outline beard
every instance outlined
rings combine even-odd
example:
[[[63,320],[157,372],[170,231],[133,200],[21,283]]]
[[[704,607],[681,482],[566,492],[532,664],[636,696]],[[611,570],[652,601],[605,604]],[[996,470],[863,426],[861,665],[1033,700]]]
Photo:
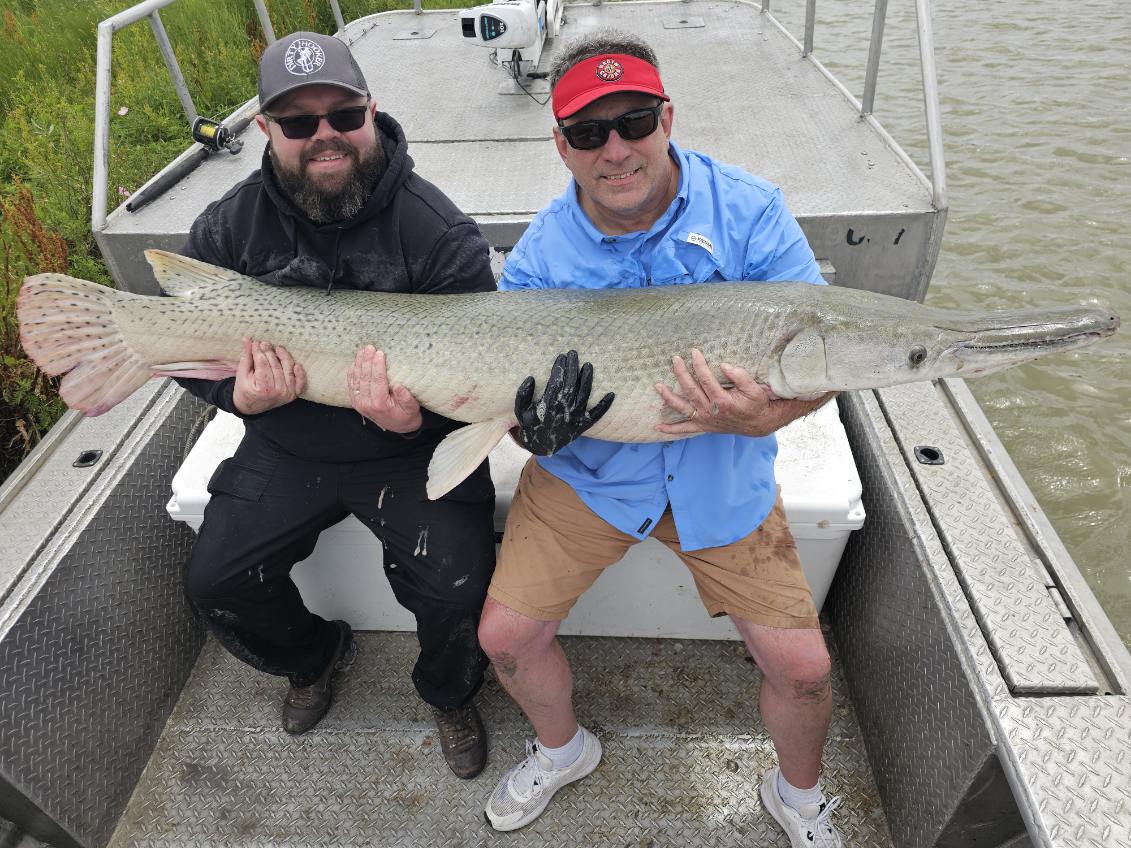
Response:
[[[375,146],[363,155],[354,147],[341,140],[317,142],[295,167],[289,167],[280,161],[273,147],[268,144],[268,152],[280,187],[311,221],[320,224],[346,220],[357,214],[362,208],[378,182],[385,166],[385,156],[379,133],[374,125]],[[345,176],[335,179],[336,185],[324,185],[308,175],[308,162],[310,158],[329,152],[339,153],[347,157],[353,166]]]

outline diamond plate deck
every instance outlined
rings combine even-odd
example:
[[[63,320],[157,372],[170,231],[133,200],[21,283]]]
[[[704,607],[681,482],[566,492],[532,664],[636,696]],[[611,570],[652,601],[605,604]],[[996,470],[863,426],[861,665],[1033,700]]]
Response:
[[[877,396],[883,392],[846,394],[841,406],[864,486],[868,523],[849,542],[826,608],[840,644],[843,664],[879,787],[889,809],[919,811],[918,817],[895,816],[892,837],[902,847],[996,844],[980,819],[1007,833],[1021,815],[1035,844],[1079,848],[1131,845],[1131,701],[1126,694],[1049,697],[1016,696],[1010,691],[970,601],[943,544],[928,497],[916,488],[905,449],[896,441],[916,425],[914,417],[891,428]],[[976,772],[985,745],[993,745],[1000,768],[988,761]],[[900,724],[903,728],[930,727],[932,732],[901,737]],[[1008,848],[1030,845],[1024,832]],[[987,797],[998,799],[997,809],[984,803]],[[923,397],[924,408],[941,402]]]
[[[773,760],[772,748],[756,715],[759,677],[742,646],[729,642],[567,637],[562,641],[575,669],[576,705],[581,720],[600,735],[606,753],[596,773],[560,793],[539,820],[513,835],[496,834],[483,820],[482,804],[501,775],[522,757],[528,726],[518,709],[491,676],[477,700],[490,736],[491,754],[486,772],[474,781],[458,781],[444,766],[431,716],[408,682],[416,641],[407,633],[359,634],[359,660],[342,680],[333,709],[314,732],[290,738],[277,725],[283,682],[250,670],[209,641],[111,842],[112,848],[231,846],[486,846],[507,845],[600,846],[789,846],[757,800],[757,780]],[[842,679],[834,678],[835,709],[826,762],[825,788],[846,798],[838,819],[849,845],[863,848],[892,846]]]
[[[1037,813],[1054,844],[1101,848],[1131,845],[1131,741],[1127,732],[1131,726],[1131,698],[1124,696],[1000,700],[996,703],[1013,748],[1023,780],[1037,798]]]
[[[180,586],[180,567],[193,540],[190,531],[169,521],[163,511],[168,479],[183,459],[188,434],[202,407],[174,386],[159,393],[148,415],[137,423],[128,417],[118,421],[131,432],[73,514],[69,515],[26,571],[24,581],[35,585],[12,592],[0,614],[0,794],[14,793],[5,809],[43,811],[18,822],[26,830],[58,844],[102,845],[109,838],[202,643],[202,634],[188,614]]]
[[[958,819],[987,846],[1023,830],[1023,822],[1008,800],[991,810],[961,808],[974,777],[995,766],[996,739],[976,663],[994,676],[998,672],[971,615],[966,614],[964,632],[956,629],[947,612],[951,602],[935,583],[949,580],[952,596],[963,597],[944,552],[934,537],[929,520],[872,393],[847,393],[840,398],[842,414],[864,488],[868,517],[863,528],[851,536],[826,604],[873,771],[888,810],[914,811],[914,815],[896,815],[891,819],[893,841],[901,848],[968,844],[960,840],[940,841]],[[972,663],[967,650],[983,647]]]
[[[896,432],[909,468],[926,500],[938,532],[1011,690],[1016,694],[1095,693],[1100,688],[1090,666],[1061,618],[1034,560],[968,448],[968,442],[941,399],[938,388],[932,383],[916,383],[877,392],[885,413]],[[946,463],[928,466],[916,461],[912,451],[921,444],[941,448]]]

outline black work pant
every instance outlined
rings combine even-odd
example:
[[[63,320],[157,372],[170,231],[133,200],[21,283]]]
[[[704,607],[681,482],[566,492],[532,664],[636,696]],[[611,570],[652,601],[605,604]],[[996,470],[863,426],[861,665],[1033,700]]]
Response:
[[[320,532],[353,513],[383,544],[385,573],[398,602],[416,616],[420,652],[411,676],[423,700],[438,707],[456,707],[468,702],[480,686],[487,660],[478,646],[477,625],[495,563],[493,516],[495,500],[487,463],[442,499],[429,502],[425,494],[427,456],[344,464],[304,461],[281,453],[261,437],[248,432],[233,457],[222,463],[209,482],[210,501],[184,577],[187,597],[218,639],[233,655],[262,671],[288,677],[295,686],[310,685],[328,666],[337,638],[333,625],[307,610],[289,574],[293,565],[311,555]]]

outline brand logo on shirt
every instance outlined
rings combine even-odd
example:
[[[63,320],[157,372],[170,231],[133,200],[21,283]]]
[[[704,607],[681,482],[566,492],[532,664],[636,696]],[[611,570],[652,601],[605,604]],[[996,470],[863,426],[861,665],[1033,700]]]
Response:
[[[295,40],[288,46],[284,58],[284,63],[287,71],[295,75],[305,76],[317,72],[325,65],[325,53],[319,45],[310,39],[300,38]]]
[[[705,249],[713,255],[714,251],[714,247],[711,241],[707,237],[696,233],[692,232],[688,234],[687,239],[688,243],[697,245]]]
[[[600,62],[596,67],[595,73],[598,78],[606,82],[614,82],[622,78],[624,74],[624,68],[620,62],[612,58],[608,58]]]

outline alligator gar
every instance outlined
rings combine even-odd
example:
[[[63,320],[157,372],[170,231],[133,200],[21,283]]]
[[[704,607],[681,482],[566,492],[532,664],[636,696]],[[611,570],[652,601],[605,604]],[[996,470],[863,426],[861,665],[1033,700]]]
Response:
[[[59,391],[66,404],[91,416],[106,412],[154,376],[222,378],[234,375],[244,336],[284,346],[307,371],[306,399],[349,408],[346,374],[358,350],[371,343],[386,352],[390,382],[403,384],[427,409],[470,425],[453,432],[437,447],[429,469],[428,496],[438,498],[466,477],[515,423],[514,394],[525,376],[546,374],[556,354],[573,349],[594,366],[593,398],[615,391],[615,403],[586,435],[611,441],[648,442],[677,438],[655,431],[656,422],[671,419],[654,387],[659,381],[673,385],[672,358],[699,348],[715,370],[721,361],[743,367],[781,398],[812,397],[831,391],[878,388],[919,380],[977,376],[1091,343],[1115,332],[1120,317],[1103,308],[1066,307],[985,313],[940,310],[899,298],[853,289],[797,283],[728,282],[633,289],[516,291],[453,295],[423,295],[272,287],[249,277],[159,250],[145,252],[166,298],[131,294],[54,273],[26,278],[16,306],[24,350],[47,375],[66,374]]]

